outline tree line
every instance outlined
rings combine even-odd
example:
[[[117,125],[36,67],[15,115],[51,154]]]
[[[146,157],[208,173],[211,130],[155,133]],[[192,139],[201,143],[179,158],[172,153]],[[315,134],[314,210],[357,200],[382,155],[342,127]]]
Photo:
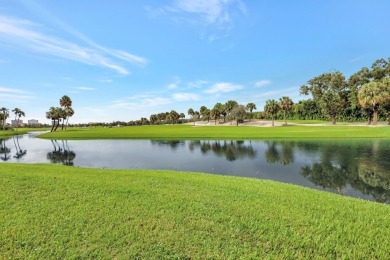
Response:
[[[287,125],[287,119],[312,120],[329,120],[335,125],[337,120],[349,122],[359,122],[367,120],[368,124],[376,125],[379,120],[384,121],[386,117],[390,126],[390,58],[386,59],[378,59],[372,64],[370,68],[364,67],[352,75],[348,79],[339,71],[334,71],[321,74],[307,81],[307,84],[300,86],[300,94],[310,96],[307,100],[301,100],[294,104],[290,97],[286,96],[281,97],[278,101],[273,99],[267,100],[265,105],[263,111],[253,112],[256,108],[256,104],[249,102],[246,106],[238,104],[235,100],[230,100],[223,104],[218,102],[210,109],[202,105],[198,111],[190,107],[187,112],[189,119],[185,119],[185,114],[174,111],[156,114],[151,115],[149,119],[143,117],[142,120],[130,121],[128,125],[160,124],[190,122],[194,123],[198,120],[202,120],[206,121],[214,120],[215,124],[223,119],[223,122],[235,120],[237,125],[245,119],[271,119],[274,126],[274,119],[283,119]]]

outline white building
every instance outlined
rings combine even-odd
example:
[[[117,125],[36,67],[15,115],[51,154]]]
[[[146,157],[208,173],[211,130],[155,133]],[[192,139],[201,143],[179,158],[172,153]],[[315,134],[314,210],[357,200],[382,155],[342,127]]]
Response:
[[[38,124],[38,120],[34,119],[30,119],[32,120],[28,120],[28,124],[35,125],[33,124]]]

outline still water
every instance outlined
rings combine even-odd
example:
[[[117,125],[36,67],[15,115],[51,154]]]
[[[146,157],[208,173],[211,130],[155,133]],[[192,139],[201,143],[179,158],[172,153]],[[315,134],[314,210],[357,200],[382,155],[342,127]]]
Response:
[[[172,141],[138,140],[47,140],[35,138],[38,133],[31,133],[26,135],[17,136],[7,139],[0,139],[0,161],[23,163],[52,163],[84,167],[122,169],[162,169],[203,172],[215,174],[240,176],[274,180],[328,191],[340,194],[390,204],[390,140],[382,139],[319,140],[267,140],[245,141],[196,141],[192,140]]]

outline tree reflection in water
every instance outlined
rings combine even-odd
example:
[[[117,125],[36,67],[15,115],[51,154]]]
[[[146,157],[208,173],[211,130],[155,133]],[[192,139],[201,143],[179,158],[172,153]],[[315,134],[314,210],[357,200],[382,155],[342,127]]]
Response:
[[[206,154],[210,151],[214,153],[217,157],[225,157],[229,161],[234,161],[240,159],[248,158],[252,159],[256,158],[257,153],[253,148],[251,143],[247,144],[243,141],[189,141],[189,148],[192,152],[195,148],[199,148],[202,154]]]
[[[7,161],[12,158],[11,157],[10,152],[11,154],[11,149],[5,146],[5,139],[0,139],[0,155],[1,153],[0,159],[3,161]]]
[[[168,146],[173,150],[175,150],[180,146],[184,145],[185,142],[181,140],[151,140],[151,142],[153,145]]]
[[[384,165],[388,161],[383,159],[390,154],[390,149],[387,143],[381,143],[380,140],[370,140],[370,145],[366,144],[360,147],[359,142],[324,142],[320,144],[309,142],[299,142],[298,149],[311,153],[313,152],[313,147],[317,147],[317,154],[318,152],[321,160],[301,168],[301,174],[315,184],[322,187],[330,189],[338,193],[344,193],[347,183],[364,194],[373,196],[379,202],[386,203],[390,203],[390,175],[388,165]],[[365,147],[363,152],[361,147]]]
[[[17,136],[13,136],[13,140],[16,151],[16,155],[15,153],[14,158],[19,159],[23,157],[25,154],[26,156],[27,150],[22,150],[19,143],[19,138],[22,138],[22,136],[18,135]]]
[[[268,147],[265,153],[265,158],[267,162],[272,164],[279,163],[284,165],[288,165],[294,162],[294,148],[295,142],[291,141],[265,141]]]
[[[73,151],[71,151],[66,140],[62,140],[62,146],[56,141],[58,140],[51,140],[52,143],[54,148],[54,151],[47,153],[47,159],[49,159],[51,163],[60,164],[71,166],[73,166],[73,160],[75,159],[76,155]]]

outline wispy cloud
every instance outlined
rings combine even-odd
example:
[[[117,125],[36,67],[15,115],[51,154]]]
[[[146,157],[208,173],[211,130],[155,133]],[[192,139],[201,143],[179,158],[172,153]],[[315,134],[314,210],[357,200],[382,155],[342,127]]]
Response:
[[[241,0],[173,0],[170,4],[162,7],[156,7],[146,6],[145,9],[151,17],[167,16],[177,24],[187,24],[196,28],[200,28],[200,39],[212,42],[229,36],[229,31],[235,27],[235,23],[238,18],[243,15],[246,15],[247,11],[246,6]]]
[[[96,89],[95,88],[87,87],[76,87],[77,90],[87,91],[91,91]]]
[[[13,88],[4,87],[0,86],[0,92],[16,93],[20,94],[24,94],[26,93],[25,91]]]
[[[243,86],[235,84],[229,83],[216,83],[211,87],[205,90],[204,92],[208,94],[213,94],[222,92],[227,93],[225,92],[230,92],[243,89]]]
[[[181,79],[179,77],[175,77],[172,83],[168,84],[168,87],[166,87],[170,90],[176,89],[178,88],[180,83],[181,83]]]
[[[143,58],[123,51],[106,48],[95,43],[76,31],[72,31],[72,34],[77,36],[90,46],[87,47],[81,46],[75,43],[64,40],[54,36],[45,34],[43,31],[44,27],[30,21],[11,17],[0,16],[0,41],[13,46],[18,46],[28,50],[58,57],[69,60],[71,60],[90,65],[103,67],[114,70],[119,73],[125,75],[129,75],[130,73],[126,68],[114,60],[116,58],[124,61],[142,65],[146,64],[147,60]]]
[[[225,26],[231,26],[233,18],[231,17],[235,9],[242,13],[246,13],[246,8],[242,1],[236,0],[177,0],[169,7],[165,9],[173,13],[178,13],[191,14],[198,18],[198,21],[207,25],[212,24],[217,24]]]
[[[145,95],[143,99],[139,99],[134,101],[130,100],[120,100],[114,101],[111,107],[120,108],[131,110],[137,110],[143,108],[147,108],[154,107],[162,105],[164,105],[172,103],[172,100],[168,98],[160,97],[155,97],[147,96]]]
[[[256,82],[255,83],[255,87],[262,87],[267,86],[271,84],[271,81],[269,80],[260,80]]]
[[[28,92],[22,90],[13,88],[5,87],[0,86],[0,99],[1,103],[5,103],[11,101],[17,103],[25,103],[25,102],[34,98],[36,97],[32,95],[31,94],[30,96]]]
[[[176,93],[172,96],[175,101],[196,101],[200,98],[198,94],[190,93]]]

